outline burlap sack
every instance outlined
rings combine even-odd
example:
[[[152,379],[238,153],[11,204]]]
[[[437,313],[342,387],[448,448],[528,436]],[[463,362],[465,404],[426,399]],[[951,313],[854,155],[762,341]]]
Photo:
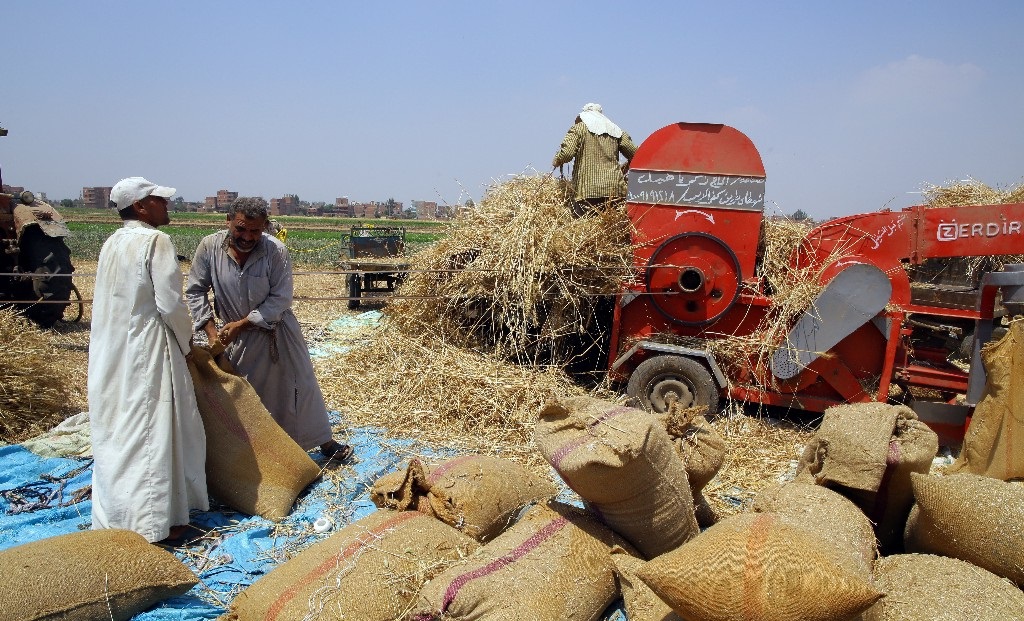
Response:
[[[987,344],[982,350],[981,354],[986,373],[986,383],[983,395],[974,410],[959,457],[948,471],[978,474],[1004,480],[1024,477],[1024,321],[1013,321],[1007,333],[1001,340]]]
[[[277,521],[287,516],[298,494],[320,475],[319,468],[306,452],[272,419],[254,389],[245,379],[222,370],[207,349],[193,346],[189,366],[207,438],[206,472],[208,489],[212,496],[235,510]]]
[[[586,621],[599,619],[604,610],[618,595],[610,551],[612,546],[623,541],[585,512],[564,504],[551,501],[530,507],[518,522],[463,562],[448,569],[424,586],[409,618],[419,621],[444,619],[450,621],[464,620],[513,621]]]
[[[480,541],[493,539],[511,524],[514,514],[522,507],[533,502],[554,496],[557,492],[555,486],[517,463],[504,459],[482,455],[466,455],[449,460],[434,466],[426,466],[416,459],[412,460],[406,468],[378,479],[371,490],[371,499],[378,507],[402,510],[408,509],[417,510],[436,517]]]
[[[706,408],[701,407],[678,409],[674,403],[667,414],[659,416],[684,464],[688,477],[689,484],[696,498],[704,488],[718,473],[724,461],[726,446],[725,440],[708,422],[703,413]]]
[[[612,558],[623,600],[623,605],[628,621],[682,621],[669,605],[662,600],[638,577],[637,572],[646,562],[617,546],[612,548]]]
[[[1024,621],[1024,594],[1010,582],[967,562],[942,556],[911,554],[901,554],[879,559],[875,566],[875,583],[887,595],[862,614],[865,621]]]
[[[638,570],[639,577],[681,617],[690,621],[721,621],[737,619],[768,621],[843,621],[855,616],[881,597],[881,593],[863,576],[847,571],[831,560],[829,551],[821,539],[801,528],[784,523],[776,513],[737,514],[721,521],[678,549],[651,560]]]
[[[974,564],[1024,587],[1024,487],[1004,482],[993,478],[963,473],[941,477],[914,474],[912,478],[913,490],[917,502],[906,525],[905,546],[908,552],[929,553],[957,558]]]
[[[188,592],[198,581],[196,576],[172,554],[154,545],[135,532],[118,529],[73,532],[13,547],[0,552],[0,621],[48,620],[89,621],[100,619],[127,620],[161,601]]]
[[[696,520],[700,528],[706,528],[717,522],[718,516],[703,495],[702,490],[718,473],[724,461],[726,446],[724,439],[710,424],[704,416],[705,407],[695,407],[680,409],[674,403],[668,413],[659,416],[672,440],[677,452],[683,461],[692,493]]]
[[[826,486],[839,492],[854,502],[875,525],[875,532],[882,550],[900,550],[904,525],[913,500],[910,484],[911,472],[927,473],[938,450],[938,435],[917,419],[915,413],[905,406],[870,402],[841,405],[827,409],[818,431],[806,447],[798,465],[796,481]]]
[[[830,558],[840,566],[867,579],[871,578],[873,565],[877,556],[877,544],[872,524],[858,507],[840,494],[825,487],[795,482],[791,482],[766,488],[755,497],[752,510],[757,513],[775,513],[781,515],[792,524],[797,525],[813,533],[829,544],[831,551]]]
[[[454,561],[473,553],[479,546],[476,541],[442,522],[418,512],[379,510],[347,526],[330,537],[307,548],[249,586],[234,599],[225,621],[285,621],[305,619],[346,619],[350,621],[388,621],[401,618],[423,584]]]
[[[685,470],[664,428],[654,416],[648,412],[589,397],[575,397],[547,405],[540,411],[535,434],[540,451],[562,478],[608,526],[635,546],[645,557],[650,558],[677,547],[697,534],[698,528],[694,514],[693,500]]]

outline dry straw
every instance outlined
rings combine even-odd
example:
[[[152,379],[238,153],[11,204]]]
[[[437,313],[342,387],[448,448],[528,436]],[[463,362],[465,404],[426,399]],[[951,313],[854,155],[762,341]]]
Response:
[[[0,359],[0,441],[11,443],[19,442],[51,428],[72,413],[67,410],[72,395],[66,365],[62,363],[62,354],[53,344],[50,338],[20,316],[8,309],[0,309],[0,342],[4,342],[4,351]]]
[[[400,295],[414,298],[396,301],[389,310],[394,326],[406,334],[429,333],[454,344],[481,347],[507,359],[536,364],[564,362],[566,336],[587,331],[599,296],[617,294],[624,279],[631,275],[630,226],[621,204],[612,204],[595,215],[574,218],[571,209],[571,188],[567,182],[549,175],[519,175],[490,187],[478,207],[453,220],[442,240],[412,257],[411,277],[400,287]]]

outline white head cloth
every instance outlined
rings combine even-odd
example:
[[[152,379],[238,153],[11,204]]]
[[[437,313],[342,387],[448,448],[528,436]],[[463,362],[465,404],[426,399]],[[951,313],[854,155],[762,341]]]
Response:
[[[602,108],[599,104],[593,103],[588,103],[583,108],[579,116],[581,120],[586,126],[588,130],[596,135],[607,134],[614,138],[620,138],[623,132],[619,127],[604,115]]]

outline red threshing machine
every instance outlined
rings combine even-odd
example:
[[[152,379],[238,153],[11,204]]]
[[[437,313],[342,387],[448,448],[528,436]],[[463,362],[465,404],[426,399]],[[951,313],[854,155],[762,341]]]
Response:
[[[790,256],[791,265],[811,268],[823,287],[809,308],[782,331],[778,342],[763,344],[770,355],[751,356],[740,363],[717,360],[707,349],[713,340],[757,337],[774,298],[758,272],[766,175],[759,153],[747,136],[728,125],[679,123],[661,128],[640,145],[629,170],[627,212],[634,226],[636,281],[627,284],[615,307],[608,366],[613,379],[628,380],[627,392],[652,409],[663,412],[672,400],[715,407],[721,397],[817,412],[841,402],[887,401],[894,392],[947,440],[962,437],[968,415],[985,387],[979,349],[998,327],[1000,312],[1020,313],[1024,302],[1024,266],[1011,265],[978,278],[918,287],[912,279],[938,260],[946,268],[970,257],[1024,254],[1024,204],[941,207],[914,206],[898,211],[885,210],[831,220],[812,230]],[[962,350],[971,364],[959,367],[951,359]]]

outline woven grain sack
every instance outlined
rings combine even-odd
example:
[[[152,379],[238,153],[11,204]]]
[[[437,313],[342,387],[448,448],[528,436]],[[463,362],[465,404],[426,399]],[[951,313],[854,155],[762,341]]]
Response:
[[[900,554],[879,559],[875,567],[876,584],[887,595],[862,614],[864,621],[1019,621],[1024,621],[1024,594],[1010,582],[964,561],[947,557],[921,554]]]
[[[388,621],[402,617],[424,583],[457,559],[469,555],[480,546],[476,541],[442,522],[418,512],[379,510],[347,526],[330,537],[307,548],[249,586],[235,598],[226,617],[226,621],[287,621],[303,619],[345,619],[351,621]]]
[[[509,526],[515,513],[526,504],[554,496],[557,492],[555,486],[517,463],[504,459],[482,455],[465,455],[429,467],[414,459],[404,469],[378,479],[371,491],[371,499],[378,507],[402,510],[413,509],[432,515],[481,542],[492,539]]]
[[[907,551],[947,556],[967,561],[1014,582],[1024,588],[1024,487],[988,477],[963,473],[941,477],[914,474],[912,480],[914,493],[917,503],[906,526],[905,545]]]
[[[659,417],[684,463],[690,487],[696,497],[718,473],[724,461],[726,449],[725,440],[711,425],[704,416],[705,407],[678,408],[674,403],[667,413]]]
[[[981,355],[986,373],[986,384],[982,397],[974,409],[971,421],[966,433],[960,455],[948,471],[978,474],[1004,480],[1024,477],[1024,320],[1011,323],[1008,333],[998,341],[987,344],[982,350]]]
[[[913,502],[910,480],[910,473],[927,473],[938,450],[938,437],[906,406],[872,402],[841,405],[827,409],[818,431],[806,447],[798,465],[796,481],[817,484],[834,489],[852,500],[875,525],[876,536],[883,551],[900,550],[906,519]]]
[[[126,620],[162,601],[188,592],[198,581],[195,575],[171,553],[151,544],[142,536],[132,531],[117,529],[78,532],[53,537],[9,548],[0,552],[0,621],[48,620],[89,621],[100,619]]]
[[[551,501],[529,508],[518,522],[464,561],[450,568],[425,585],[409,618],[419,621],[435,620],[540,621],[587,621],[599,619],[604,610],[618,595],[610,551],[612,546],[623,542],[588,513],[567,505]]]
[[[762,490],[754,499],[752,510],[757,513],[776,513],[798,526],[810,531],[828,543],[833,551],[831,558],[839,565],[852,572],[870,578],[877,553],[877,544],[872,524],[858,507],[840,494],[825,487],[795,482],[789,482]]]
[[[653,415],[645,411],[589,397],[574,397],[547,405],[540,411],[535,434],[540,451],[562,478],[608,526],[631,543],[648,559],[680,546],[698,533],[698,528],[694,513],[693,499],[684,468],[665,429]]]
[[[306,452],[273,420],[253,388],[245,379],[222,370],[207,349],[193,346],[189,366],[207,438],[206,474],[208,488],[212,496],[235,510],[277,521],[287,516],[298,494],[319,476],[319,468]]]
[[[612,557],[623,601],[623,605],[628,621],[682,621],[669,605],[662,600],[638,577],[637,572],[646,562],[620,547],[612,547]]]
[[[653,559],[638,570],[639,577],[680,616],[689,621],[722,621],[740,619],[747,621],[846,621],[864,610],[881,597],[881,593],[864,577],[841,567],[831,560],[829,548],[820,538],[801,528],[785,523],[777,513],[737,514],[724,519],[678,549]]]
[[[724,439],[710,424],[704,416],[707,407],[679,408],[674,402],[668,412],[659,416],[672,440],[678,454],[683,461],[693,496],[695,515],[698,524],[702,529],[717,523],[718,517],[703,495],[702,490],[718,473],[724,461],[726,446]]]

